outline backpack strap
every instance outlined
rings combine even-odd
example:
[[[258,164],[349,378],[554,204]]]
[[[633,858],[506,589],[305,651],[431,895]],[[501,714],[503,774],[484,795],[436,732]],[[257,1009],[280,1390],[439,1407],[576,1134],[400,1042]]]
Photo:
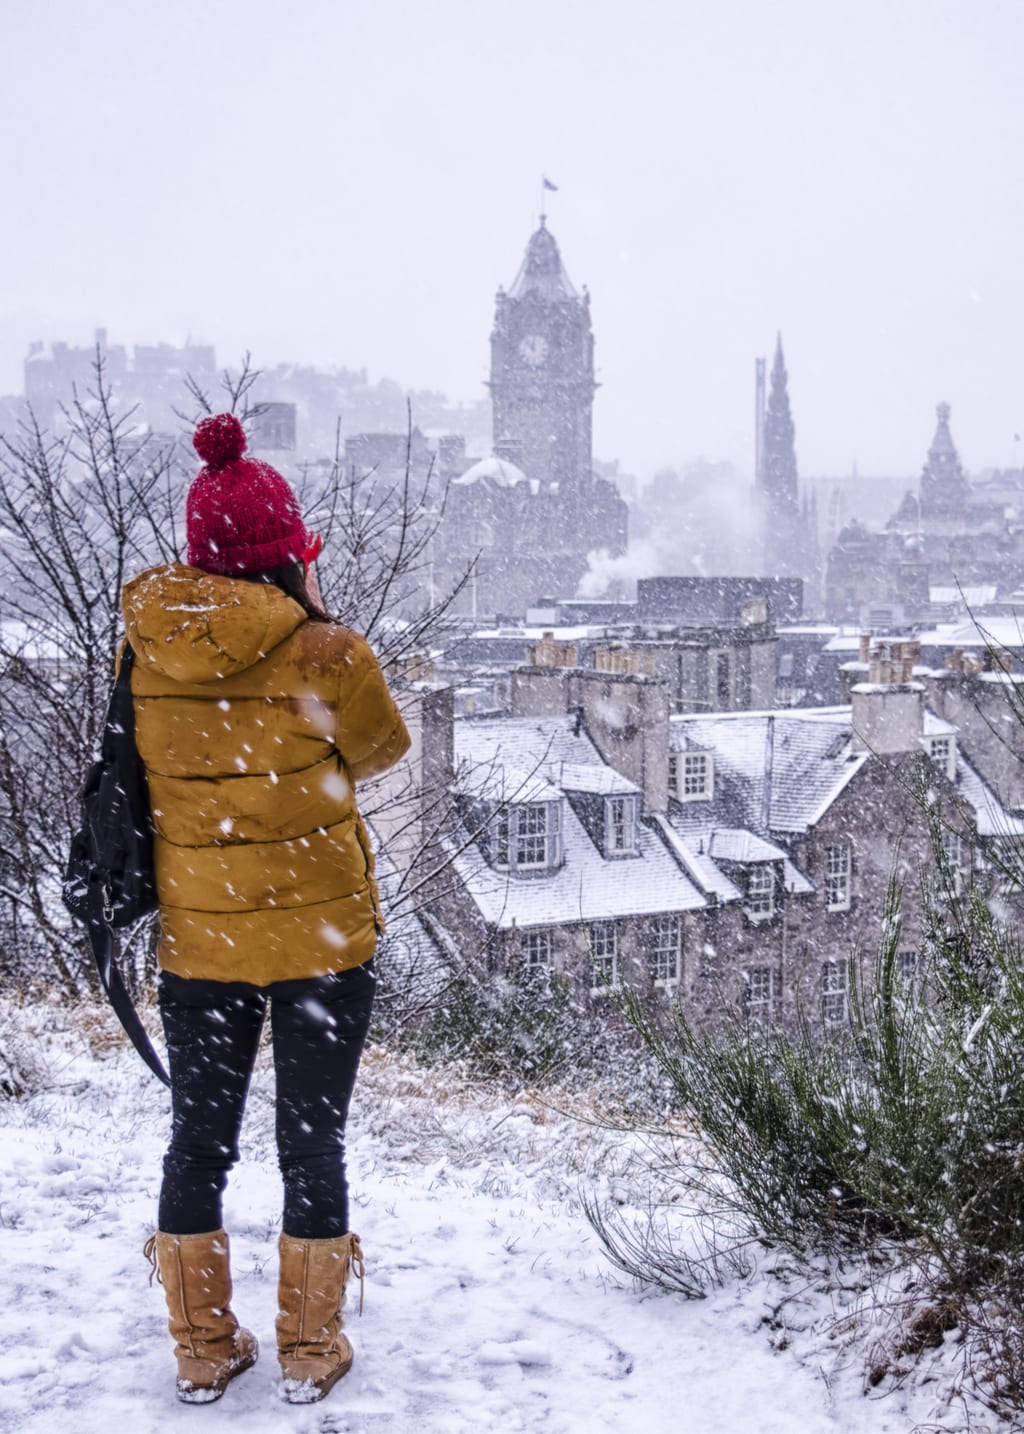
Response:
[[[109,913],[105,908],[105,897],[102,891],[95,889],[90,892],[87,929],[99,979],[114,1011],[139,1055],[154,1074],[166,1085],[170,1086],[170,1079],[138,1015],[114,957],[115,938],[108,923]],[[118,739],[127,737],[134,743],[134,710],[131,689],[131,674],[135,652],[127,641],[123,647],[119,671],[111,695],[102,738],[101,755],[108,761],[116,760]]]
[[[124,641],[119,669],[111,693],[101,739],[101,755],[105,760],[115,761],[118,754],[118,738],[128,737],[134,746],[134,708],[131,687],[131,676],[134,663],[134,651],[130,642]]]
[[[123,981],[120,971],[114,959],[114,936],[102,913],[102,893],[95,891],[90,894],[90,911],[87,928],[99,979],[114,1011],[138,1053],[149,1068],[165,1085],[170,1086],[170,1079],[144,1028]]]

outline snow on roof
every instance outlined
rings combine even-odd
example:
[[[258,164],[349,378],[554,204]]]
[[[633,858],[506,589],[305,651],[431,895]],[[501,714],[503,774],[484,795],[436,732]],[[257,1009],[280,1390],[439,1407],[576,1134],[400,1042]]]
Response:
[[[606,627],[599,625],[584,625],[562,626],[548,623],[539,626],[523,625],[512,628],[506,627],[482,628],[474,629],[471,637],[486,639],[502,638],[538,641],[546,637],[551,637],[560,642],[566,642],[594,637],[606,636]]]
[[[960,755],[958,759],[956,779],[957,790],[973,810],[975,823],[980,837],[1024,837],[1024,818],[1011,813],[973,767]]]
[[[460,765],[456,771],[455,790],[461,794],[495,802],[536,803],[555,801],[561,799],[561,791],[550,782],[542,769],[534,770],[516,763],[496,761],[489,765]]]
[[[518,483],[529,481],[522,470],[510,462],[492,456],[478,461],[463,473],[452,480],[453,486],[469,486],[483,479],[489,479],[498,487],[515,487]]]
[[[574,717],[517,719],[501,715],[491,718],[466,718],[455,724],[458,792],[496,801],[533,802],[558,800],[563,792],[640,795],[641,789],[606,763],[587,736],[576,733]]]
[[[949,735],[956,735],[959,730],[957,726],[940,717],[929,709],[925,708],[923,726],[923,735],[927,737]]]
[[[960,587],[955,586],[929,586],[929,601],[934,604],[951,604],[963,602],[969,609],[977,608],[988,604],[995,600],[997,593],[997,585],[979,585]]]
[[[786,854],[780,848],[747,830],[738,828],[716,828],[710,833],[709,854],[713,859],[745,864],[784,860]]]
[[[783,863],[784,879],[786,890],[794,894],[803,895],[813,893],[815,889],[814,884],[794,865],[790,859],[786,858]]]
[[[551,769],[551,778],[565,791],[605,795],[618,794],[639,794],[642,789],[607,765],[562,763],[557,770]]]
[[[475,844],[453,856],[455,871],[486,923],[499,928],[546,926],[688,911],[705,907],[705,900],[652,830],[641,823],[637,829],[639,856],[606,858],[594,845],[568,802],[562,808],[563,865],[550,875],[515,878],[489,867]],[[453,853],[460,843],[451,842]]]
[[[715,864],[706,851],[707,843],[702,840],[687,841],[672,825],[668,818],[660,814],[654,814],[653,823],[667,845],[688,875],[705,893],[712,894],[720,901],[733,901],[742,898],[739,889]]]
[[[563,866],[549,875],[514,878],[490,868],[474,844],[454,857],[455,869],[486,922],[499,927],[538,926],[691,910],[705,906],[704,897],[654,831],[643,823],[637,825],[638,856],[608,858],[598,849],[568,802],[561,803]],[[514,801],[558,799],[564,790],[636,794],[640,789],[609,767],[571,716],[548,717],[463,719],[455,724],[455,753],[461,769],[460,790],[481,792],[504,791],[507,799],[514,778],[521,784]],[[543,797],[527,795],[535,790],[551,794]],[[501,772],[514,774],[499,785]],[[480,772],[475,789],[473,771]]]
[[[560,764],[604,766],[603,760],[594,745],[582,730],[576,731],[576,718],[566,715],[547,717],[476,717],[461,719],[454,724],[455,762],[486,767],[513,766],[522,771],[549,771]]]
[[[922,647],[982,647],[994,645],[1009,648],[1024,648],[1024,626],[1021,618],[1010,616],[987,616],[978,621],[967,619],[955,623],[941,624],[930,630],[919,633],[917,639]]]
[[[670,750],[678,751],[695,745],[715,753],[714,795],[709,803],[688,803],[672,822],[678,831],[727,827],[761,830],[765,805],[765,785],[770,744],[772,777],[768,806],[770,831],[801,833],[816,824],[867,760],[867,754],[850,754],[851,712],[849,707],[818,709],[784,709],[778,712],[728,713],[673,716],[670,720]]]

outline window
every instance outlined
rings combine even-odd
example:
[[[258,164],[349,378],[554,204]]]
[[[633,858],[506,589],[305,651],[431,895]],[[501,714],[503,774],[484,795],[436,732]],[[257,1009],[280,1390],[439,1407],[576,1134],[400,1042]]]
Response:
[[[824,884],[826,908],[831,911],[848,910],[851,902],[851,847],[847,844],[825,846],[825,880]]]
[[[825,1025],[841,1024],[847,1019],[848,1007],[848,972],[847,961],[843,959],[823,963],[821,969],[822,1018]]]
[[[522,948],[526,969],[542,969],[550,967],[552,955],[552,934],[550,930],[542,929],[523,932]]]
[[[601,922],[592,924],[589,930],[589,947],[593,970],[593,989],[598,990],[606,989],[617,984],[618,932],[615,922]]]
[[[606,798],[605,812],[606,830],[606,855],[627,854],[635,854],[635,819],[636,799],[631,795]]]
[[[492,848],[495,865],[515,871],[545,871],[556,867],[561,859],[561,812],[559,802],[542,802],[505,807],[497,812],[493,826]]]
[[[775,874],[772,866],[766,864],[752,867],[747,874],[746,912],[748,916],[756,921],[770,918],[774,913]]]
[[[908,949],[897,952],[897,974],[903,982],[912,982],[916,977],[919,971],[921,963],[921,952],[915,949]]]
[[[500,867],[509,867],[509,837],[511,825],[511,814],[509,808],[503,808],[498,812],[494,825],[494,860],[496,865]]]
[[[650,934],[649,967],[652,980],[659,986],[672,986],[680,980],[682,960],[682,935],[680,919],[676,916],[660,916],[653,921]]]
[[[737,699],[736,706],[741,709],[749,709],[751,705],[752,685],[750,647],[745,647],[737,650]]]
[[[727,653],[720,653],[717,659],[717,696],[719,707],[723,710],[728,708],[730,701],[730,670],[729,657]]]
[[[682,755],[681,787],[679,791],[679,800],[686,801],[709,800],[713,794],[713,761],[710,754],[701,752],[689,752]]]
[[[932,760],[944,770],[948,770],[952,747],[952,742],[950,736],[940,736],[930,738],[929,749],[929,754]]]
[[[944,828],[941,837],[941,846],[946,870],[944,874],[951,883],[954,891],[959,892],[962,888],[965,876],[964,843],[958,832]]]
[[[706,649],[701,648],[697,653],[696,660],[696,703],[698,710],[706,710],[709,706],[709,656]]]
[[[679,773],[679,759],[678,755],[673,753],[669,755],[668,764],[668,784],[670,796],[678,796],[680,792]]]
[[[549,811],[547,803],[536,803],[520,807],[517,812],[516,853],[515,865],[519,868],[548,866],[548,841]]]
[[[745,1002],[751,1016],[772,1015],[780,1008],[782,997],[782,973],[780,969],[769,966],[750,967],[744,974],[745,984]]]

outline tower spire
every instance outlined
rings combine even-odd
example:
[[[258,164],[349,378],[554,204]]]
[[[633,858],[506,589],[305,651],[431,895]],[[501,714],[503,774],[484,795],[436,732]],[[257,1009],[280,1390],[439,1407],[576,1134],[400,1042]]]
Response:
[[[948,402],[941,402],[936,407],[937,425],[922,473],[920,485],[920,511],[923,519],[951,519],[962,513],[968,498],[968,485],[950,429],[951,408]]]
[[[792,417],[788,392],[788,380],[781,335],[779,331],[770,380],[770,385],[765,413],[762,462],[762,482],[773,506],[781,510],[796,510],[798,499],[798,475],[795,448],[795,428]]]

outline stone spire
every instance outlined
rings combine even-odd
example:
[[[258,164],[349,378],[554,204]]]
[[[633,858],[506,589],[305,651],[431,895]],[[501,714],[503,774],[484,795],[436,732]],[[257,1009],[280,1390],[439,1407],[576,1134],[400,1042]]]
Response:
[[[525,255],[517,275],[509,291],[509,298],[521,299],[528,293],[536,293],[540,297],[547,300],[576,299],[578,295],[568,276],[562,261],[556,240],[546,226],[546,218],[542,215],[537,229],[530,238]]]
[[[771,507],[779,513],[796,513],[798,506],[798,476],[795,449],[795,427],[792,417],[788,392],[788,379],[781,338],[779,334],[772,368],[764,422],[764,444],[761,480]]]
[[[949,422],[951,410],[947,402],[937,404],[937,426],[920,479],[920,511],[923,520],[955,520],[962,517],[966,508],[969,489],[950,430]]]

